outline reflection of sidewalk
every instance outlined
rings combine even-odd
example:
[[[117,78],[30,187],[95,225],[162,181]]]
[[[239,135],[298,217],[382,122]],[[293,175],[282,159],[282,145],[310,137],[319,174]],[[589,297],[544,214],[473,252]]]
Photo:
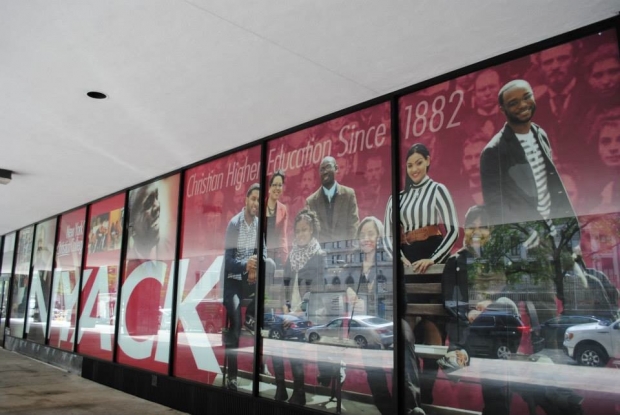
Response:
[[[284,356],[287,373],[290,359],[298,359],[304,361],[305,389],[307,401],[305,407],[333,413],[337,411],[337,389],[333,391],[331,386],[322,386],[317,381],[319,364],[340,365],[343,361],[346,365],[346,376],[341,393],[341,412],[354,414],[361,413],[372,415],[379,413],[374,404],[370,393],[363,391],[367,386],[365,366],[371,366],[384,369],[388,377],[391,372],[393,363],[393,350],[383,350],[363,349],[303,342],[274,340],[266,338],[263,342],[263,361],[267,366],[269,372],[273,372],[271,356],[283,356],[283,349],[287,349]],[[261,396],[273,399],[276,391],[275,379],[272,373],[260,373],[259,392]],[[242,369],[240,364],[237,379],[239,391],[251,394],[252,390],[252,372]],[[253,357],[254,349],[252,345],[242,346],[235,350],[238,355],[239,362]],[[289,397],[293,395],[293,383],[289,374],[286,381]],[[214,386],[223,386],[223,378],[220,374],[214,381]],[[361,353],[365,353],[364,360]]]
[[[342,409],[342,413],[355,414],[380,415],[369,395],[350,392],[346,393],[343,389]],[[306,384],[306,408],[335,413],[337,404],[335,400],[330,398],[330,388],[319,386]],[[274,399],[276,389],[274,376],[266,375],[260,375],[259,395],[265,398]],[[252,388],[251,373],[239,370],[238,375],[238,391],[242,393],[252,394]],[[292,381],[286,381],[289,398],[292,395],[293,389]],[[217,376],[214,383],[217,386],[222,385],[222,376]],[[311,381],[310,375],[312,371],[306,374],[306,382]],[[294,413],[295,406],[291,404],[291,413]]]
[[[620,377],[620,373],[617,369],[588,367],[569,365],[555,364],[548,358],[542,358],[537,362],[518,360],[504,360],[482,359],[471,359],[471,365],[451,373],[450,376],[461,381],[477,383],[485,382],[502,383],[509,382],[522,388],[542,388],[550,386],[570,389],[578,392],[585,391],[618,395],[618,381]]]

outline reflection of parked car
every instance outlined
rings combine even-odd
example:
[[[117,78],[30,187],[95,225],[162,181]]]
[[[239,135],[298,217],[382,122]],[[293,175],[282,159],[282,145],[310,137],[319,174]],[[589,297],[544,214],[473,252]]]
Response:
[[[361,315],[351,318],[337,318],[324,325],[314,326],[306,331],[306,339],[310,342],[320,342],[336,344],[343,344],[365,348],[386,348],[392,345],[393,341],[393,322],[378,317]]]
[[[571,327],[566,330],[563,344],[565,353],[580,364],[587,366],[605,366],[610,358],[620,359],[620,318],[611,324],[606,320],[587,324],[583,324]]]
[[[568,316],[564,315],[548,320],[541,325],[542,335],[545,339],[545,345],[549,348],[561,348],[564,340],[564,336],[566,331],[569,327],[581,324],[593,323],[601,321],[605,321],[609,324],[607,320],[594,317],[580,316]]]
[[[519,315],[513,313],[509,311],[503,311],[487,310],[478,316],[472,323],[469,328],[469,333],[467,341],[467,348],[471,356],[489,356],[493,358],[501,358],[505,359],[509,358],[512,353],[516,353],[520,344],[523,333],[531,333],[532,345],[535,353],[543,349],[544,344],[544,340],[536,333],[532,331],[530,326],[524,324]]]
[[[280,314],[264,313],[263,329],[268,330],[268,337],[275,339],[285,339],[296,338],[302,340],[307,329],[312,326],[311,322],[289,314]]]

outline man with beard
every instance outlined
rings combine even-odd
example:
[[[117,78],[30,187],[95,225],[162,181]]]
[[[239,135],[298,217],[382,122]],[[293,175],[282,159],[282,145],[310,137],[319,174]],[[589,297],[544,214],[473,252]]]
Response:
[[[576,220],[574,212],[561,179],[553,162],[549,140],[544,130],[531,121],[536,109],[536,104],[531,86],[525,80],[513,80],[502,87],[498,96],[500,109],[506,117],[507,122],[501,131],[492,138],[483,151],[480,160],[480,168],[483,197],[492,225],[501,224],[513,224],[543,220],[551,236],[555,234],[555,228],[551,220],[561,218]]]
[[[255,285],[257,278],[259,264],[257,254],[258,217],[260,198],[260,185],[256,183],[250,186],[246,193],[245,206],[238,214],[231,219],[227,227],[225,240],[224,279],[224,296],[223,300],[227,313],[227,330],[225,334],[225,343],[227,362],[227,387],[231,390],[237,390],[237,374],[238,370],[236,350],[239,346],[239,341],[241,330],[241,303],[244,298],[254,296],[254,290],[249,287]],[[254,299],[247,304],[246,313],[246,324],[251,329],[255,328],[254,315]],[[274,273],[275,265],[271,259],[265,259],[265,273],[270,276]]]
[[[141,278],[151,277],[165,282],[165,268],[159,267],[160,261],[169,261],[173,258],[174,246],[174,240],[169,237],[170,232],[166,232],[166,221],[176,221],[176,215],[169,211],[170,206],[165,203],[166,180],[153,182],[133,190],[129,194],[129,247],[126,258],[125,276],[130,277],[139,266],[141,272],[135,275]],[[151,311],[150,305],[165,306],[160,300],[160,291],[165,289],[157,285],[140,285],[135,298],[140,298],[139,306],[127,307],[125,311],[125,318],[128,325],[135,326],[132,330],[132,335],[156,335],[159,329],[169,325],[171,316]],[[109,215],[105,215],[99,223],[101,227],[109,221]]]
[[[527,255],[528,266],[544,257],[549,266],[530,267],[534,277],[553,281],[555,285],[558,311],[563,311],[565,273],[572,269],[567,260],[573,253],[580,254],[579,242],[580,236],[579,225],[564,185],[553,162],[549,140],[544,130],[531,121],[536,109],[536,104],[531,86],[525,80],[513,80],[503,86],[498,95],[499,105],[507,120],[505,126],[488,144],[482,152],[480,163],[481,182],[484,202],[492,225],[502,234],[515,234]]]
[[[357,226],[359,221],[357,200],[354,190],[336,182],[335,175],[338,171],[338,166],[335,159],[330,156],[326,156],[322,161],[320,165],[319,172],[322,186],[306,199],[306,204],[309,209],[314,211],[317,215],[320,223],[320,233],[317,239],[322,243],[350,240],[355,238]]]

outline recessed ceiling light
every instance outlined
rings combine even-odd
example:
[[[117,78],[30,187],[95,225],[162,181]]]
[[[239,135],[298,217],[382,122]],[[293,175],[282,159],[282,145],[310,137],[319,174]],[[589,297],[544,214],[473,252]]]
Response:
[[[9,184],[12,178],[12,171],[4,169],[0,169],[0,184]]]
[[[95,91],[91,91],[87,93],[87,97],[88,96],[94,99],[103,99],[108,98],[106,97],[108,96],[103,93]]]

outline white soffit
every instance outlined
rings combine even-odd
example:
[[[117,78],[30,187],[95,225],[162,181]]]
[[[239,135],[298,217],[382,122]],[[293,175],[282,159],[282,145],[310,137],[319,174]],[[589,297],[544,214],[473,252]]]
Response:
[[[620,9],[620,0],[486,1],[287,1],[133,0],[94,1],[4,0],[0,7],[0,168],[16,171],[11,184],[0,187],[0,234],[4,234],[156,176],[310,120],[479,61],[614,16]],[[84,95],[92,90],[104,92],[110,97],[99,102]]]

